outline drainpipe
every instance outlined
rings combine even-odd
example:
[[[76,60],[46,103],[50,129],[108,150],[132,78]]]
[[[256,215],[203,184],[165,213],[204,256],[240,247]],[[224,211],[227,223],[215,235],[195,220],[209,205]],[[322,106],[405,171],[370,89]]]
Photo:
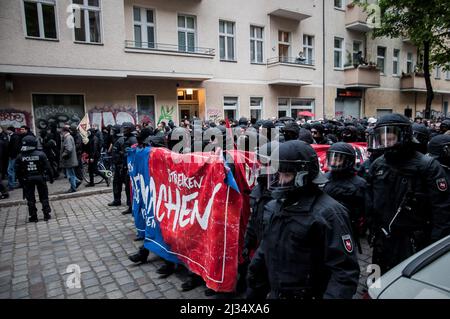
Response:
[[[322,3],[323,12],[321,13],[323,14],[322,21],[323,23],[322,28],[323,34],[322,32],[323,42],[322,66],[323,70],[323,81],[322,85],[323,85],[322,91],[323,105],[323,116],[324,120],[326,118],[325,107],[326,102],[325,98],[326,82],[326,60],[325,51],[326,53],[325,47],[326,43],[325,36],[325,0],[323,0]]]

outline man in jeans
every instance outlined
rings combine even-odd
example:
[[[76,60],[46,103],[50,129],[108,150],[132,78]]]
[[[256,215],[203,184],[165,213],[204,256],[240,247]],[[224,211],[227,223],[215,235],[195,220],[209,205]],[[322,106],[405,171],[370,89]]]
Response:
[[[17,157],[20,152],[21,144],[21,137],[15,131],[15,127],[8,127],[7,132],[9,141],[8,148],[8,152],[9,158],[7,171],[8,177],[8,186],[9,190],[13,190],[17,185],[16,181],[15,166],[15,162]]]
[[[76,152],[76,148],[74,140],[70,133],[70,127],[64,126],[62,130],[63,141],[61,151],[61,168],[65,168],[67,177],[69,179],[71,188],[66,193],[71,193],[76,192],[76,190],[81,183],[81,181],[77,178],[75,173],[75,169],[78,165],[78,161]]]

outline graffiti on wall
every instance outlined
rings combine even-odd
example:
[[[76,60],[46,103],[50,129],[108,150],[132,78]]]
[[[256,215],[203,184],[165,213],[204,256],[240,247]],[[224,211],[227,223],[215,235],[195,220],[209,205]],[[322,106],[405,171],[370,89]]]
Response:
[[[100,107],[97,106],[89,111],[91,125],[96,125],[99,127],[105,127],[109,125],[122,124],[125,122],[130,122],[136,124],[137,113],[135,107],[119,107],[115,106],[115,107],[108,106]]]
[[[24,125],[31,127],[31,117],[29,113],[24,111],[17,110],[11,109],[7,109],[3,110],[0,110],[0,126],[6,128],[11,126],[17,128],[19,128]]]
[[[34,112],[37,129],[46,129],[50,127],[55,126],[60,128],[67,124],[69,125],[74,124],[78,125],[82,118],[84,114],[84,108],[82,105],[74,106],[67,106],[62,105],[58,106],[34,106]]]
[[[223,117],[223,113],[220,109],[214,108],[208,108],[207,111],[207,119],[211,121],[216,121]]]
[[[175,108],[174,106],[168,107],[170,106],[161,106],[161,113],[158,120],[158,124],[162,121],[169,121],[173,119],[173,115]]]

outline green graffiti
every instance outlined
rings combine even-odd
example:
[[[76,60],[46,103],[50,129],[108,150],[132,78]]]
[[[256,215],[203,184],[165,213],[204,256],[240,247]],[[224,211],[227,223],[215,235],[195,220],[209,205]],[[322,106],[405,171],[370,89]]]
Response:
[[[158,125],[161,121],[165,120],[170,121],[168,120],[172,120],[173,115],[175,108],[174,106],[170,107],[170,108],[167,106],[161,106],[161,113],[158,120]]]

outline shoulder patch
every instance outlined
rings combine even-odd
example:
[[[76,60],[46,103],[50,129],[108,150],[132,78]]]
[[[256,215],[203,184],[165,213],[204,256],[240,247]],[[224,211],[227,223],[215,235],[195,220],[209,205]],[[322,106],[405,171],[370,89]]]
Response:
[[[341,236],[343,244],[345,249],[348,253],[352,253],[353,251],[353,243],[350,235],[348,234]]]
[[[436,180],[436,183],[439,190],[443,192],[447,191],[448,187],[448,186],[447,182],[445,178],[440,178]]]

